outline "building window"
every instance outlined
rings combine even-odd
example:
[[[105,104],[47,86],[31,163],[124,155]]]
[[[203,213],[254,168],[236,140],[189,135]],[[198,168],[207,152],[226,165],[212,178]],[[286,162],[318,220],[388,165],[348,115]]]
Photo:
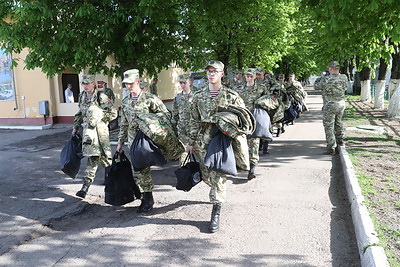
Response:
[[[11,55],[6,53],[3,49],[0,49],[0,100],[13,100],[14,98],[14,82],[12,66],[12,62]]]

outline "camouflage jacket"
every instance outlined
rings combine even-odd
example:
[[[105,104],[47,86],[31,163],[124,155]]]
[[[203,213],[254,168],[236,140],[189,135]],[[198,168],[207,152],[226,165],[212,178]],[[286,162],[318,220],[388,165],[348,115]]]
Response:
[[[330,74],[332,75],[322,77],[316,84],[315,82],[314,88],[317,90],[322,90],[322,94],[324,103],[325,104],[329,102],[337,102],[345,99],[345,91],[347,90],[347,86],[348,80],[346,75],[342,74]]]
[[[251,111],[254,109],[256,100],[260,98],[262,96],[266,94],[267,94],[267,90],[265,86],[259,83],[255,83],[253,87],[249,87],[245,84],[241,84],[243,85],[234,88],[234,89],[240,96],[243,100],[247,109]]]
[[[113,102],[107,95],[100,91],[95,90],[91,98],[87,98],[87,93],[84,91],[80,93],[78,105],[79,110],[74,117],[74,129],[78,129],[82,125],[83,131],[82,151],[84,156],[96,156],[105,155],[109,158],[112,158],[109,137],[108,122],[116,117],[116,111],[113,107]]]
[[[118,143],[122,144],[127,140],[130,146],[136,135],[136,133],[139,128],[138,122],[136,120],[138,114],[147,113],[163,113],[169,116],[169,112],[162,101],[156,96],[150,93],[142,90],[136,102],[132,101],[130,94],[125,97],[122,101],[121,112],[121,120],[120,131],[118,137]]]
[[[226,107],[229,105],[237,105],[241,107],[245,108],[244,102],[237,92],[224,86],[220,87],[219,93],[216,97],[212,98],[210,92],[208,85],[207,87],[202,90],[197,92],[193,95],[189,130],[189,136],[190,140],[189,145],[194,145],[196,142],[200,147],[204,148],[208,145],[212,138],[211,133],[211,128],[215,125],[211,118],[215,114],[219,112],[218,107]]]
[[[290,107],[291,103],[291,102],[287,94],[284,84],[282,84],[278,82],[273,85],[270,90],[271,95],[274,96],[279,99],[279,100],[284,107],[284,110],[286,110]]]
[[[296,81],[295,81],[292,83],[287,82],[285,85],[285,87],[287,94],[291,95],[297,101],[301,103],[303,103],[304,102],[306,97],[307,97],[307,94],[303,88],[300,82]]]
[[[245,85],[245,81],[244,80],[240,81],[238,81],[235,79],[233,79],[231,83],[231,87],[234,88],[239,87]]]
[[[260,84],[266,87],[266,90],[270,90],[269,89],[273,84],[273,80],[266,78],[262,81],[261,81],[257,79],[254,81],[258,84]]]
[[[174,99],[173,103],[172,118],[172,123],[176,130],[179,138],[183,143],[187,144],[190,141],[188,140],[189,132],[190,117],[191,109],[191,104],[193,96],[193,92],[190,92],[187,96],[183,92],[178,93]]]

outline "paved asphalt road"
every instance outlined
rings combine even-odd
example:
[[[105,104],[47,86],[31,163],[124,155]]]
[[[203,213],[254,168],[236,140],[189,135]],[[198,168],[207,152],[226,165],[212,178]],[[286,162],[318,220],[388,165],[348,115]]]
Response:
[[[70,129],[53,129],[38,131],[0,130],[0,266],[311,266],[360,266],[360,262],[349,207],[347,201],[339,157],[324,155],[325,145],[321,111],[322,97],[310,89],[308,100],[310,111],[305,113],[279,138],[275,138],[270,147],[271,155],[261,156],[256,179],[248,182],[245,174],[228,178],[228,201],[222,208],[220,231],[211,235],[207,230],[212,207],[208,202],[209,187],[202,183],[187,193],[174,189],[175,179],[173,172],[177,167],[177,162],[170,162],[166,166],[153,168],[152,172],[155,182],[155,209],[147,214],[137,214],[136,209],[141,201],[135,201],[122,207],[115,207],[104,204],[103,169],[99,168],[96,180],[85,201],[75,197],[75,192],[80,189],[81,180],[67,178],[59,169],[59,154],[70,133]]]

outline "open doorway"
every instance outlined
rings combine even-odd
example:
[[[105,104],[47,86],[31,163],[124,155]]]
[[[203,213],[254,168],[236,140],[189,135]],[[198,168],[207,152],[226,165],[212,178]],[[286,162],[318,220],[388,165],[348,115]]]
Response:
[[[62,92],[62,97],[59,98],[65,103],[67,102],[66,99],[65,92],[68,86],[68,84],[71,84],[71,90],[73,94],[74,102],[78,102],[78,98],[80,91],[79,82],[79,78],[78,74],[73,74],[63,73],[62,76],[62,88],[63,88]]]

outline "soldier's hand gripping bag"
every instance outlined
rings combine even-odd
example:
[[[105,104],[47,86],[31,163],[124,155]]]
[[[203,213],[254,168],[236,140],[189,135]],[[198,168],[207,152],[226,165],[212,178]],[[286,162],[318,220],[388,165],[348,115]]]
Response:
[[[270,117],[267,111],[260,107],[261,106],[256,106],[253,111],[253,115],[255,119],[256,123],[254,132],[248,137],[251,138],[260,138],[272,140],[274,138],[273,137],[270,131],[270,123],[271,125]]]
[[[162,166],[167,162],[157,145],[154,144],[152,140],[145,135],[141,130],[138,130],[134,140],[133,141],[130,150],[130,154],[132,162],[132,165],[135,171],[140,171],[146,168],[154,165],[158,166]]]
[[[82,139],[80,135],[76,134],[75,136],[71,136],[70,140],[69,140],[63,148],[60,155],[60,160],[61,170],[67,175],[72,178],[75,178],[78,173],[80,168],[81,160],[83,158],[82,153]]]
[[[111,166],[106,168],[105,185],[105,203],[116,206],[124,205],[133,201],[136,199],[140,199],[141,195],[140,190],[134,180],[130,161],[123,152],[120,153],[116,152],[113,157]]]
[[[220,132],[212,139],[208,147],[206,155],[204,161],[205,166],[214,171],[231,175],[236,176],[237,172],[235,156],[233,150],[229,137]]]
[[[202,175],[199,162],[197,162],[193,154],[188,154],[182,165],[179,169],[175,170],[175,174],[177,178],[177,180],[176,189],[186,191],[190,191],[192,187],[196,185],[200,182],[202,181]]]

